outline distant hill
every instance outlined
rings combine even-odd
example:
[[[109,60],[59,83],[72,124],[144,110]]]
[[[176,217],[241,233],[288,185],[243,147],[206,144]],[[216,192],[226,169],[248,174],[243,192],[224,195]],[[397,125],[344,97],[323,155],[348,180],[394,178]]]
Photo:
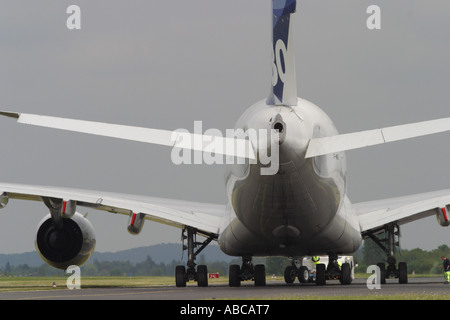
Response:
[[[94,253],[87,263],[92,262],[96,260],[101,261],[129,261],[133,263],[144,261],[149,255],[154,262],[167,264],[172,262],[172,260],[186,262],[187,255],[187,251],[182,252],[181,244],[168,243],[136,248],[114,252],[94,252]],[[3,268],[9,261],[10,265],[16,266],[24,264],[27,264],[31,267],[36,267],[41,265],[44,263],[36,251],[18,254],[0,254],[0,268]],[[198,258],[199,260],[203,255],[206,262],[215,261],[222,261],[229,262],[235,258],[226,255],[215,245],[209,245],[201,252]]]
[[[90,260],[109,261],[129,261],[133,263],[144,261],[149,255],[154,262],[167,264],[174,260],[179,261],[186,261],[187,257],[187,251],[182,252],[181,244],[171,243],[165,243],[151,246],[135,248],[131,249],[114,252],[103,252],[94,253]],[[229,262],[235,258],[226,255],[215,245],[209,245],[202,251],[197,259],[204,255],[206,261],[224,261]]]
[[[45,263],[43,261],[39,256],[37,252],[33,251],[33,252],[22,253],[18,254],[0,254],[0,268],[4,268],[8,261],[11,265],[15,266],[20,265],[27,264],[31,267],[35,267],[39,266],[43,263]]]

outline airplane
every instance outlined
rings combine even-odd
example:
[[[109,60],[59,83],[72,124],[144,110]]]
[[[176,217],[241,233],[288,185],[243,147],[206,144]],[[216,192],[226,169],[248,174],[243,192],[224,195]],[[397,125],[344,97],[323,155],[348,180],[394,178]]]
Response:
[[[240,286],[242,281],[252,280],[256,286],[266,285],[265,268],[262,264],[253,265],[253,256],[285,256],[291,258],[291,265],[286,267],[285,280],[289,283],[298,278],[301,283],[307,281],[301,261],[304,256],[328,256],[328,264],[317,264],[316,269],[316,285],[325,285],[328,279],[339,279],[344,286],[351,283],[352,266],[348,263],[337,265],[338,256],[349,255],[358,250],[364,239],[371,238],[385,251],[387,265],[380,263],[381,281],[394,277],[401,283],[407,283],[407,266],[404,262],[397,263],[394,252],[399,243],[400,226],[430,216],[436,216],[440,226],[449,226],[450,189],[408,196],[352,204],[347,193],[347,180],[346,151],[443,132],[450,130],[450,118],[446,118],[358,132],[340,134],[327,114],[313,103],[298,97],[295,69],[292,18],[297,9],[297,0],[272,0],[272,65],[271,88],[268,97],[249,107],[235,124],[235,129],[241,129],[244,135],[229,137],[208,136],[175,131],[144,128],[7,111],[0,111],[0,115],[15,119],[19,123],[168,146],[185,150],[200,150],[204,153],[219,154],[235,160],[225,166],[228,204],[214,204],[57,187],[7,183],[0,183],[0,208],[5,208],[10,200],[27,200],[43,202],[50,212],[39,224],[35,242],[36,249],[46,263],[56,268],[65,269],[71,265],[81,265],[87,261],[95,249],[95,231],[88,218],[77,211],[80,206],[128,216],[128,232],[139,235],[146,219],[179,228],[182,233],[183,247],[188,253],[187,264],[175,267],[175,282],[178,287],[184,287],[188,281],[196,281],[199,287],[208,286],[207,266],[196,264],[196,257],[214,240],[225,254],[242,258],[242,265],[231,265],[229,271],[229,286]],[[262,160],[269,154],[278,156],[271,163]],[[252,131],[267,132],[268,136],[247,134]],[[221,148],[231,140],[237,148]],[[202,236],[205,240],[199,243],[196,236]],[[270,171],[274,163],[276,171]]]

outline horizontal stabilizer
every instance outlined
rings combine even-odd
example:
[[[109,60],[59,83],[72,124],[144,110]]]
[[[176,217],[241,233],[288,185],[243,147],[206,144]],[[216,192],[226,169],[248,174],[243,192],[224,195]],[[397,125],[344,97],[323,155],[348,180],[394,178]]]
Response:
[[[206,152],[241,158],[256,159],[250,140],[239,138],[232,138],[189,133],[185,131],[179,130],[172,131],[104,123],[47,116],[0,111],[0,115],[17,119],[18,123],[33,125],[76,132],[84,133],[128,140],[169,146],[179,148]]]
[[[354,133],[344,134],[329,137],[315,138],[311,139],[308,148],[305,158],[310,158],[322,155],[377,145],[422,136],[449,131],[450,129],[450,117],[440,119],[403,125],[396,126],[379,129],[358,132]]]

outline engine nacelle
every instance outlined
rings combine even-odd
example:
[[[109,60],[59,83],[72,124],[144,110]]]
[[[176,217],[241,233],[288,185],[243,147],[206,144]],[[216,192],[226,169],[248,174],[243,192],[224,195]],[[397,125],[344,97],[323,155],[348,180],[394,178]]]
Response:
[[[8,193],[4,192],[1,194],[0,195],[0,209],[5,208],[8,203],[9,199],[9,197]]]
[[[436,208],[435,210],[437,219],[439,224],[442,226],[446,227],[450,225],[450,220],[449,222],[450,216],[450,211],[449,213],[450,205],[447,205],[447,206],[440,208]]]
[[[141,213],[131,213],[129,217],[129,221],[128,224],[127,229],[129,233],[135,235],[139,234],[142,230],[145,220],[145,214]]]
[[[35,244],[36,250],[44,261],[51,266],[56,268],[65,270],[71,265],[75,265],[80,266],[87,261],[94,251],[96,242],[94,230],[92,225],[84,216],[76,211],[72,218],[68,219],[62,219],[62,228],[56,228],[50,214],[43,218],[39,224]]]

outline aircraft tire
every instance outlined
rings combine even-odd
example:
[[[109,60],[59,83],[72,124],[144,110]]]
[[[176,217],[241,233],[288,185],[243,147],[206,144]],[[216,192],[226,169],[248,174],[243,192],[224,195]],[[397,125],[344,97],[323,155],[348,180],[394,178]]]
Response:
[[[186,271],[184,266],[176,266],[175,274],[176,282],[176,287],[185,287],[186,285]]]
[[[349,263],[344,263],[341,268],[341,274],[340,281],[342,285],[350,285],[352,281],[351,274],[351,268]]]
[[[302,266],[301,268],[300,266],[298,277],[300,283],[307,283],[309,280],[309,271],[307,267],[306,266]]]
[[[316,285],[321,286],[326,284],[325,271],[325,264],[317,264],[316,267]]]
[[[407,264],[404,262],[400,262],[398,266],[399,276],[399,284],[404,284],[408,283],[407,268]]]
[[[208,285],[208,275],[207,266],[205,265],[199,265],[197,268],[197,283],[199,287],[207,287]]]
[[[386,268],[384,263],[377,263],[377,265],[380,269],[380,284],[386,284]]]
[[[238,265],[230,265],[229,270],[229,286],[232,287],[238,287],[241,285],[240,272],[240,266]]]
[[[266,279],[265,266],[261,264],[257,265],[256,265],[254,269],[254,278],[255,286],[265,286],[266,284]]]
[[[295,278],[294,267],[290,266],[288,266],[285,268],[284,275],[284,279],[287,284],[290,284],[294,282]]]

